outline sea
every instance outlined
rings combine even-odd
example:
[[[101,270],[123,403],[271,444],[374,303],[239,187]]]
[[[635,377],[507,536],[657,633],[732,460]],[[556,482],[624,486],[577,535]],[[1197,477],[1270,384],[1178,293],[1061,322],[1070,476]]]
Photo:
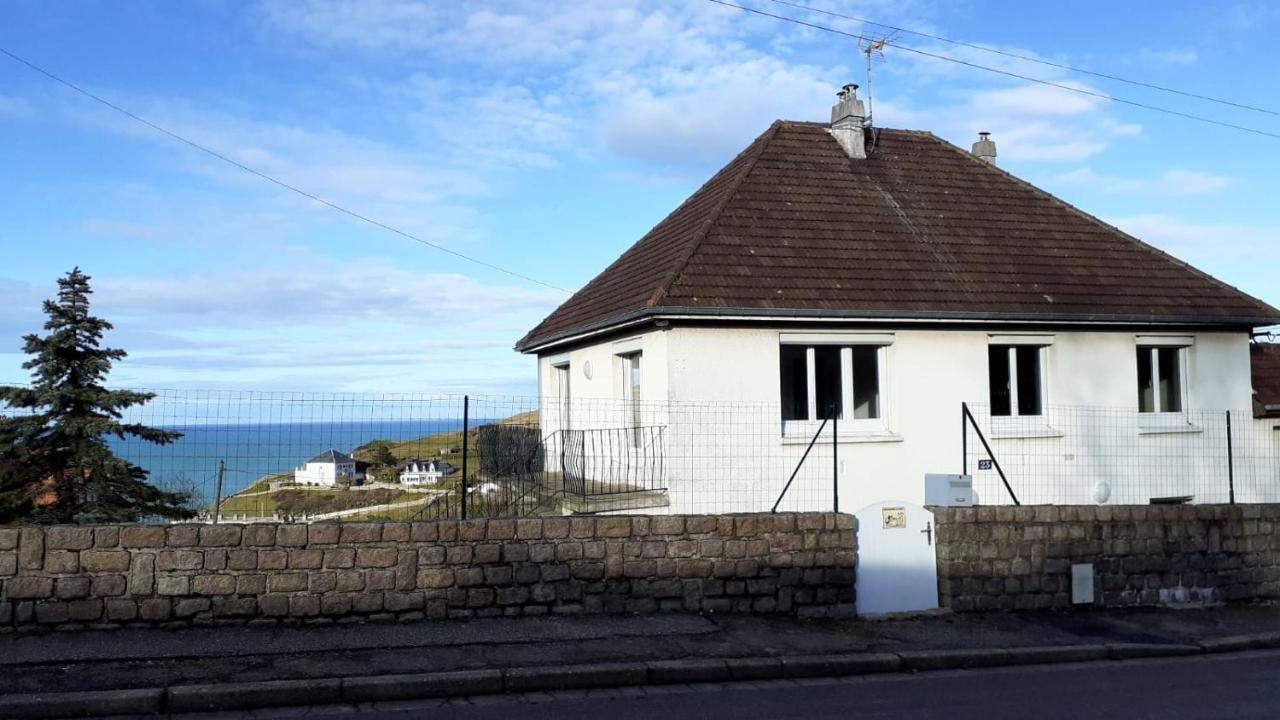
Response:
[[[430,419],[363,422],[205,424],[161,427],[182,433],[182,438],[173,443],[161,446],[133,438],[122,440],[111,438],[107,441],[115,454],[147,470],[150,482],[160,487],[195,491],[202,506],[212,504],[215,497],[219,462],[225,462],[222,497],[237,493],[265,476],[294,470],[311,458],[331,449],[346,453],[373,440],[407,441],[438,433],[462,430],[461,420]],[[475,427],[488,421],[474,418],[470,426]]]

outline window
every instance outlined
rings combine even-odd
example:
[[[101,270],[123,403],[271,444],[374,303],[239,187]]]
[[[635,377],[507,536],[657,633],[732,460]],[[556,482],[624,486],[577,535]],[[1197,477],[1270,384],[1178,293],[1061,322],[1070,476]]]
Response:
[[[556,396],[559,407],[560,429],[565,430],[570,429],[570,367],[568,363],[552,366],[556,380]]]
[[[1185,347],[1151,346],[1140,346],[1137,350],[1138,392],[1139,411],[1143,413],[1175,413],[1184,411],[1184,379],[1183,366]]]
[[[868,427],[875,426],[883,427],[881,354],[883,349],[882,345],[792,344],[783,343],[780,347],[780,374],[781,412],[783,423],[818,422],[829,417],[833,411],[841,421],[853,421]]]
[[[622,386],[624,405],[625,421],[635,432],[631,433],[633,445],[639,447],[642,434],[638,431],[642,424],[641,391],[641,352],[618,356],[622,370],[623,380]]]
[[[1039,416],[1043,414],[1042,361],[1044,347],[1035,345],[1012,345],[994,344],[989,346],[989,377],[991,410],[993,416]]]

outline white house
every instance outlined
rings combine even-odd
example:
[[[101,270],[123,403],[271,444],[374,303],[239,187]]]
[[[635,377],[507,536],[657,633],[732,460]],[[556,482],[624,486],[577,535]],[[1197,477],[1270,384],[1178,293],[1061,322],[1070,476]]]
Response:
[[[294,481],[299,484],[326,486],[336,486],[340,478],[345,478],[347,483],[352,484],[363,480],[363,475],[356,460],[343,453],[331,449],[312,458],[294,471]]]
[[[421,460],[410,460],[399,474],[399,479],[402,484],[411,485],[436,484],[446,476],[455,472],[455,468],[448,463],[438,460],[425,461]]]
[[[816,444],[782,507],[828,509],[838,500],[847,511],[884,498],[922,502],[924,474],[972,472],[981,503],[1012,501],[993,469],[977,468],[977,434],[960,428],[965,402],[1023,502],[1146,502],[1155,497],[1192,496],[1199,501],[1227,499],[1223,411],[1233,411],[1235,434],[1251,422],[1250,341],[1254,329],[1280,323],[1280,311],[1118,230],[995,166],[995,143],[984,134],[969,153],[927,132],[875,128],[865,116],[854,86],[847,86],[833,110],[831,124],[778,121],[672,213],[517,343],[517,350],[537,356],[543,434],[548,437],[547,463],[575,484],[631,472],[641,451],[662,454],[661,478],[641,478],[669,489],[672,511],[763,510],[771,506],[829,412],[837,410],[837,437]],[[1257,452],[1234,467],[1235,492],[1244,500],[1280,489],[1275,453]]]

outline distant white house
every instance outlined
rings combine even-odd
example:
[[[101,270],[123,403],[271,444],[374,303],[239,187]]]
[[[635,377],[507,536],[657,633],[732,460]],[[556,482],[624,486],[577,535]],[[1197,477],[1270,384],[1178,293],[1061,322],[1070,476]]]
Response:
[[[402,484],[410,485],[433,484],[437,483],[446,476],[457,471],[453,466],[446,462],[439,460],[424,461],[420,460],[411,460],[400,473],[399,479]]]
[[[294,471],[294,479],[297,484],[331,486],[337,485],[340,478],[345,478],[349,484],[364,480],[364,473],[355,459],[343,453],[331,449],[312,458]]]

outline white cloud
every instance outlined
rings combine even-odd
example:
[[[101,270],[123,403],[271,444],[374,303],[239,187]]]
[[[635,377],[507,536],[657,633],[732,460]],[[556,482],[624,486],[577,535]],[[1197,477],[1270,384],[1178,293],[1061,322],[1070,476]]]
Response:
[[[23,119],[31,117],[34,113],[33,109],[28,101],[21,97],[17,97],[0,95],[0,118],[5,117]]]
[[[1134,58],[1138,63],[1153,65],[1187,66],[1194,64],[1198,61],[1198,53],[1196,49],[1191,47],[1183,47],[1179,48],[1143,48],[1137,52]]]
[[[1193,196],[1214,194],[1232,185],[1236,180],[1232,177],[1201,171],[1177,169],[1167,170],[1152,178],[1123,177],[1098,173],[1087,166],[1048,178],[1044,181],[1046,185],[1066,185],[1086,188],[1099,193],[1138,193],[1162,196]]]
[[[1280,226],[1237,223],[1194,222],[1164,214],[1143,214],[1111,218],[1108,222],[1137,237],[1176,254],[1192,257],[1225,257],[1233,259],[1280,261]]]

